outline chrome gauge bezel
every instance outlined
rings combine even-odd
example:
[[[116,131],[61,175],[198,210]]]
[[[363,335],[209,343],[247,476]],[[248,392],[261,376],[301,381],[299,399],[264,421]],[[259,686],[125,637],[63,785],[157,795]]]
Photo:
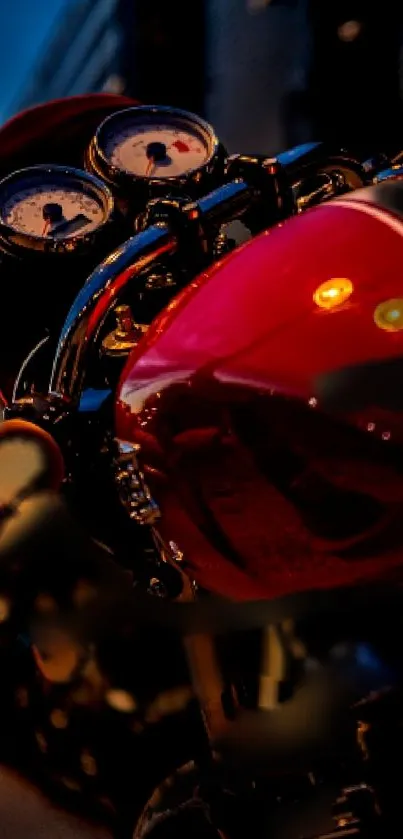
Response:
[[[202,189],[206,179],[217,171],[224,163],[225,151],[218,139],[212,126],[202,119],[192,113],[179,109],[163,106],[155,105],[153,106],[138,106],[118,111],[107,117],[99,127],[89,146],[86,156],[86,166],[94,175],[108,183],[111,187],[130,197],[134,188],[143,187],[150,193],[171,187],[175,189],[198,187]],[[107,141],[115,122],[118,127],[124,121],[129,122],[131,119],[137,123],[143,121],[167,122],[197,134],[208,149],[208,157],[200,166],[188,170],[181,175],[152,177],[137,175],[112,163],[107,151]]]
[[[107,185],[93,175],[86,171],[71,167],[50,164],[32,166],[14,171],[0,182],[0,249],[8,253],[17,253],[37,252],[49,254],[81,255],[88,252],[111,221],[115,208],[113,195]],[[102,205],[103,213],[103,219],[96,227],[86,231],[78,232],[73,236],[60,237],[41,236],[19,230],[8,223],[4,218],[3,209],[6,201],[13,193],[18,191],[18,185],[31,182],[40,184],[59,183],[83,192],[97,200]]]

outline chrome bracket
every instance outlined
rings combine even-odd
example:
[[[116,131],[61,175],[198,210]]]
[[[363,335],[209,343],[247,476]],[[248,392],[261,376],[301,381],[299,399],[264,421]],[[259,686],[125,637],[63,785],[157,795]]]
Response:
[[[153,526],[160,519],[160,510],[153,498],[145,479],[144,474],[141,470],[138,458],[139,446],[123,440],[115,439],[115,457],[114,462],[115,480],[121,502],[128,512],[131,519],[141,525]]]

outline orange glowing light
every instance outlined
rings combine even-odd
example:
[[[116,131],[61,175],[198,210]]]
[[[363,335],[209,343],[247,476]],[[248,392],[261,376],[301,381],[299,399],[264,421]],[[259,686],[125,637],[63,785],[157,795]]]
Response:
[[[374,321],[379,328],[390,332],[403,331],[403,298],[394,298],[381,302],[376,308],[374,314]]]
[[[340,306],[346,302],[350,297],[353,291],[353,284],[348,278],[334,278],[321,284],[314,292],[313,299],[316,305],[320,308],[329,310]]]

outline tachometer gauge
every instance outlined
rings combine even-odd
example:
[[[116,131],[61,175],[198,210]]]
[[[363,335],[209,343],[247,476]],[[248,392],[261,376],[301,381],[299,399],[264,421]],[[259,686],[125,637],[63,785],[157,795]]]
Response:
[[[109,190],[102,182],[85,172],[74,169],[50,165],[32,167],[15,172],[0,182],[0,246],[6,249],[25,248],[47,252],[70,253],[92,245],[94,240],[110,219],[113,209],[113,199]]]
[[[140,106],[114,113],[103,122],[92,141],[87,156],[87,164],[95,174],[117,187],[125,187],[141,182],[151,188],[160,184],[165,186],[194,187],[216,170],[223,158],[223,151],[212,127],[198,117],[185,111],[159,106],[146,107]]]

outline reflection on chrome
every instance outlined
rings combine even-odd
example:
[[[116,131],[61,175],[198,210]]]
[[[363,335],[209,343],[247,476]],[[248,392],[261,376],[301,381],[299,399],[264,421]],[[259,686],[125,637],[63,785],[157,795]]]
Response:
[[[112,307],[118,302],[122,292],[126,292],[131,282],[138,280],[139,274],[159,256],[173,252],[176,248],[176,241],[166,225],[155,225],[131,238],[96,269],[77,296],[64,324],[55,356],[49,388],[51,394],[77,404],[80,397],[88,353],[98,338],[99,332]]]

